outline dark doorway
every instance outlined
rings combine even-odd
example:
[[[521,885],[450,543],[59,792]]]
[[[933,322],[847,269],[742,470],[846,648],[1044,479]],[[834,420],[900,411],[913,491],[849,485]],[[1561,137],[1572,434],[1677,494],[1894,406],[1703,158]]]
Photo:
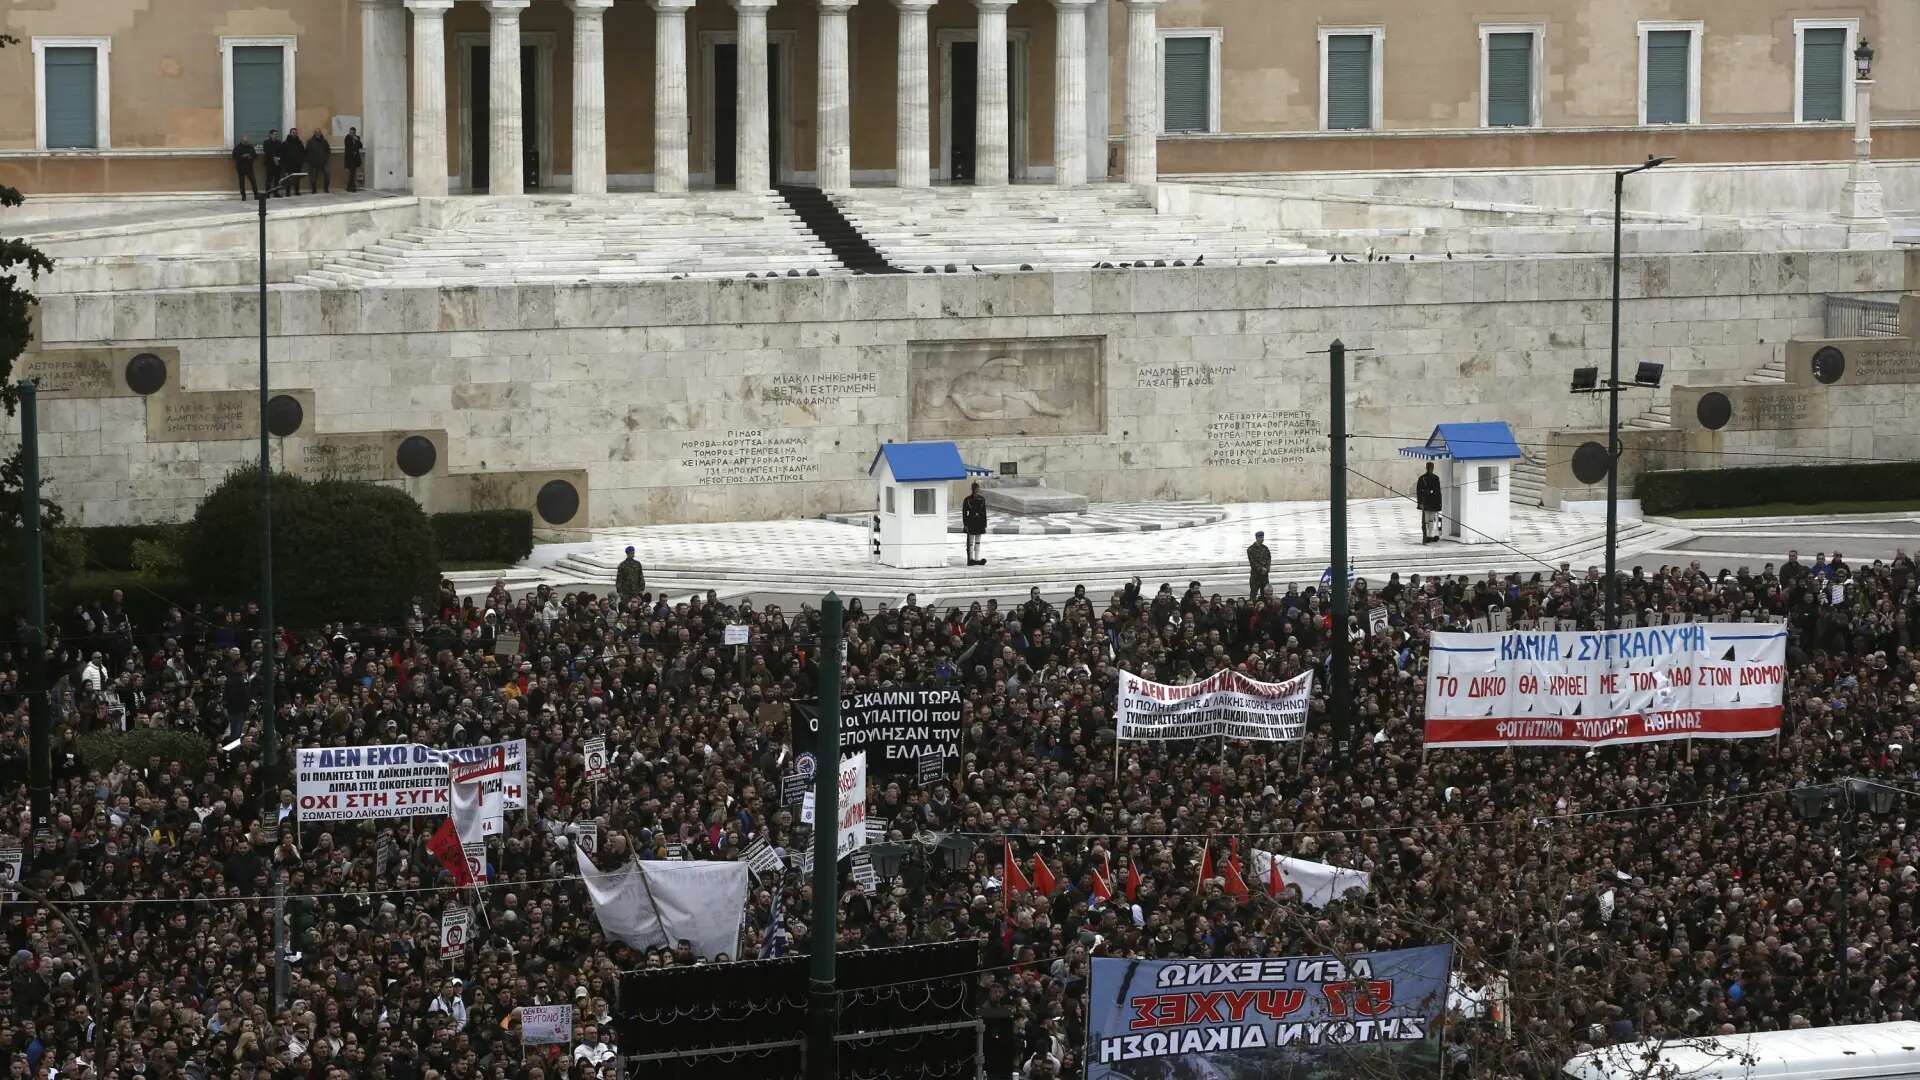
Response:
[[[727,188],[737,185],[738,51],[735,43],[717,43],[712,53],[714,95],[711,103],[714,144],[712,150],[715,169],[715,188]],[[775,183],[781,181],[781,124],[782,48],[778,43],[768,44],[768,142],[771,178]]]
[[[974,183],[976,179],[976,155],[978,76],[978,47],[976,42],[956,41],[951,44],[950,67],[952,86],[950,124],[951,143],[947,150],[949,179],[955,183]],[[1006,65],[1009,98],[1007,143],[1011,168],[1014,143],[1013,105],[1025,91],[1016,73],[1014,43],[1009,39]]]
[[[471,108],[469,159],[472,163],[473,191],[487,191],[490,186],[490,45],[474,45],[471,52],[469,97]],[[523,45],[521,51],[522,146],[525,169],[524,186],[527,191],[539,187],[539,135],[537,102],[538,74],[538,50],[536,46]]]

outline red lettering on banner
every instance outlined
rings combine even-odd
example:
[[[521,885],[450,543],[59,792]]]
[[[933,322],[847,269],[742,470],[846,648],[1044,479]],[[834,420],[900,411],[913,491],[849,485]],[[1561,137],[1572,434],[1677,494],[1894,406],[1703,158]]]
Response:
[[[1297,1011],[1304,1005],[1305,993],[1303,989],[1294,988],[1277,990],[1261,990],[1255,1006],[1261,1014],[1272,1020],[1280,1020]]]
[[[1221,1007],[1224,1003],[1225,992],[1212,992],[1210,993],[1197,993],[1189,995],[1188,1015],[1190,1023],[1224,1022],[1224,1018],[1221,1014]]]
[[[1477,676],[1470,681],[1468,698],[1495,697],[1504,695],[1506,687],[1506,678],[1499,676]]]

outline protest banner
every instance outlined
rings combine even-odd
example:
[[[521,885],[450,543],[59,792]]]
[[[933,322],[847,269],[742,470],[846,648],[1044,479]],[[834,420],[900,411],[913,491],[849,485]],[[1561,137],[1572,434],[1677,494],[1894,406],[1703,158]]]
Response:
[[[443,913],[440,932],[440,957],[443,961],[459,958],[465,953],[471,922],[471,910],[464,906],[448,907]]]
[[[1729,739],[1768,737],[1779,731],[1785,678],[1785,630],[1732,623],[1686,623],[1610,632],[1511,632],[1503,634],[1435,634],[1432,638],[1426,699],[1425,742],[1428,747],[1527,746],[1590,746],[1690,738]]]
[[[1151,682],[1124,670],[1118,674],[1117,735],[1120,740],[1173,740],[1215,737],[1275,741],[1295,741],[1303,738],[1312,683],[1311,670],[1279,684],[1259,682],[1228,668],[1198,682],[1179,686]]]
[[[1146,960],[1093,958],[1088,1006],[1087,1080],[1122,1080],[1142,1076],[1256,1076],[1270,1078],[1374,1074],[1371,1067],[1437,1068],[1441,1033],[1439,1019],[1446,1002],[1452,946],[1438,945],[1376,953],[1239,960]],[[1372,1062],[1355,1061],[1353,1056],[1371,1056]]]
[[[457,832],[464,843],[504,833],[504,794],[506,769],[503,749],[497,749],[485,760],[474,762],[452,761],[448,763],[450,795],[449,816],[454,820]]]
[[[838,780],[838,818],[836,857],[843,859],[868,843],[866,801],[868,773],[867,754],[863,751],[844,758],[841,763]]]
[[[295,757],[297,812],[303,822],[445,815],[449,812],[448,762],[483,762],[499,751],[504,757],[503,797],[505,810],[524,810],[527,806],[526,740],[520,740],[445,750],[407,743],[337,748],[302,748]]]
[[[528,1046],[560,1044],[565,1045],[571,1042],[573,1032],[574,1012],[573,1005],[562,1005],[520,1006],[521,1029],[523,1045]]]
[[[607,741],[604,737],[595,737],[583,741],[583,762],[585,779],[591,782],[597,782],[607,779],[610,774]]]
[[[914,775],[919,760],[927,756],[959,757],[962,726],[962,695],[958,690],[941,688],[908,688],[843,695],[838,731],[843,756],[858,751],[868,751],[876,775]],[[797,702],[792,711],[792,745],[797,755],[813,752],[818,728],[818,707]]]

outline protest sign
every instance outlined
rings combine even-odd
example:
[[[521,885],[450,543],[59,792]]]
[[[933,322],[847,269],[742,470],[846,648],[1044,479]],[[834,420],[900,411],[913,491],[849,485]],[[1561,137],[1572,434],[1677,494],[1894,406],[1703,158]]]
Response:
[[[1369,1066],[1352,1058],[1365,1055],[1383,1067],[1438,1067],[1440,1019],[1446,1000],[1452,946],[1440,945],[1376,953],[1214,961],[1093,958],[1088,1009],[1087,1080],[1122,1080],[1142,1076],[1255,1076],[1273,1078],[1370,1074]]]
[[[25,860],[23,847],[17,836],[0,837],[0,891],[10,895],[16,891],[19,884],[22,880]]]
[[[590,855],[597,853],[599,840],[599,825],[595,822],[590,821],[570,824],[566,827],[566,832],[572,837],[575,844]]]
[[[526,741],[520,740],[445,750],[407,743],[337,748],[304,748],[297,751],[295,763],[298,816],[305,822],[445,815],[449,812],[448,762],[482,762],[501,752],[504,760],[503,793],[505,810],[527,808]]]
[[[1230,669],[1225,669],[1194,684],[1176,686],[1151,682],[1124,670],[1118,674],[1117,737],[1123,740],[1171,740],[1216,737],[1292,742],[1303,737],[1312,682],[1310,670],[1282,683],[1262,683]]]
[[[1426,699],[1425,743],[1428,747],[1535,745],[1589,746],[1689,738],[1733,739],[1770,736],[1780,729],[1785,668],[1785,631],[1732,623],[1687,623],[1669,627],[1579,633],[1433,634]]]
[[[529,1046],[555,1044],[566,1045],[572,1041],[574,1014],[573,1005],[557,1005],[521,1006],[520,1011],[521,1027],[523,1044]]]
[[[474,762],[452,761],[448,763],[450,793],[449,816],[454,820],[457,832],[464,843],[504,833],[504,793],[506,769],[503,750],[497,749],[485,760]]]
[[[863,751],[848,756],[841,761],[838,786],[838,817],[836,858],[845,858],[868,843],[866,801],[868,773],[867,754]]]
[[[782,777],[781,792],[781,802],[784,807],[802,802],[810,789],[811,777],[796,772],[787,774]]]
[[[1386,631],[1390,628],[1389,613],[1385,606],[1377,605],[1369,609],[1369,634],[1378,634]]]
[[[442,960],[452,960],[464,955],[471,923],[471,910],[465,906],[449,907],[443,913],[440,932],[440,956]]]
[[[474,884],[486,884],[489,880],[487,859],[484,841],[462,842],[462,848],[467,865],[469,876]]]
[[[878,876],[869,853],[865,851],[856,851],[850,859],[850,877],[860,885],[865,892],[872,894],[877,892]]]
[[[595,737],[583,741],[583,762],[585,779],[591,782],[606,780],[610,772],[607,748],[607,740],[603,737]]]
[[[750,634],[749,627],[744,624],[729,624],[724,627],[723,636],[723,644],[730,646],[744,645],[748,643]]]
[[[917,761],[925,756],[958,757],[962,725],[962,695],[958,690],[941,688],[907,688],[843,695],[838,732],[843,756],[860,750],[868,751],[873,771],[879,775],[914,774]],[[792,744],[797,754],[813,752],[818,728],[818,706],[797,703],[793,709]]]
[[[917,787],[925,788],[938,785],[945,779],[945,758],[938,756],[930,755],[919,759]]]

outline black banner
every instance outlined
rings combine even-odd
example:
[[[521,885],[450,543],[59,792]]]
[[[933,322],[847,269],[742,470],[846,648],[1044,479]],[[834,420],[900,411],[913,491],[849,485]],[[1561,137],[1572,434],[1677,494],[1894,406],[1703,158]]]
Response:
[[[909,688],[843,695],[839,729],[842,754],[866,750],[870,775],[918,775],[918,761],[925,757],[951,758],[959,756],[962,727],[962,696],[959,690],[939,688]],[[794,703],[792,726],[793,747],[796,754],[812,754],[819,721],[817,705]]]

